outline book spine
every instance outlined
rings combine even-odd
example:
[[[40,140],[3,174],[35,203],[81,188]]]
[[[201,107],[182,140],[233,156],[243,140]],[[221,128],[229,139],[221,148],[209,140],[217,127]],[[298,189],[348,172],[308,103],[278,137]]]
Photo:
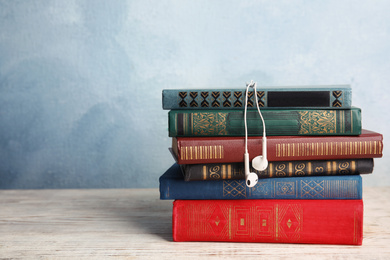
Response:
[[[274,89],[264,88],[256,92],[258,101],[260,107],[268,109],[289,108],[302,108],[343,109],[351,107],[352,93],[351,88],[346,86],[333,86],[314,89],[306,88],[284,88]],[[243,109],[245,105],[245,88],[240,89],[178,89],[163,89],[162,96],[163,109],[169,110],[174,109]],[[248,109],[256,108],[254,91],[248,91]]]
[[[251,172],[255,172],[260,178],[287,177],[323,176],[354,175],[367,174],[372,173],[374,164],[372,158],[367,159],[345,160],[290,161],[269,162],[267,169],[263,171],[258,171],[251,167]],[[219,164],[192,164],[182,165],[182,169],[185,181],[217,180],[240,179],[245,179],[244,163],[229,163],[225,164],[221,163]]]
[[[335,177],[331,176],[271,178],[260,179],[254,187],[250,188],[245,185],[245,179],[233,180],[207,181],[186,181],[182,178],[160,178],[160,199],[186,199],[190,200],[197,199],[283,199],[311,199],[315,200],[332,199],[362,199],[362,179],[360,175],[353,175],[351,176],[339,176]]]
[[[361,110],[358,108],[338,110],[317,110],[313,109],[303,110],[263,110],[262,114],[264,118],[267,132],[267,136],[300,135],[359,135],[361,132]],[[191,136],[195,137],[216,136],[244,136],[244,111],[230,110],[171,110],[169,113],[169,137]],[[257,111],[247,111],[248,136],[260,136],[263,131],[260,117]]]
[[[318,136],[273,136],[267,137],[267,156],[269,161],[286,161],[309,160],[328,160],[345,159],[368,158],[378,158],[382,157],[383,145],[383,137],[379,134],[369,134],[357,136],[328,136],[324,137]],[[179,164],[229,163],[244,161],[244,138],[236,137],[222,137],[216,138],[206,137],[194,138],[191,137],[187,138],[172,138],[172,150]],[[248,149],[251,161],[255,156],[260,155],[262,148],[262,142],[261,137],[248,138]]]
[[[347,200],[335,201],[330,200],[316,201],[304,200],[300,201],[288,200],[228,200],[224,201],[210,200],[194,200],[190,201],[176,200],[173,207],[173,217],[172,226],[173,240],[177,242],[184,241],[205,241],[238,242],[281,243],[335,244],[356,245],[361,245],[363,237],[363,200]]]

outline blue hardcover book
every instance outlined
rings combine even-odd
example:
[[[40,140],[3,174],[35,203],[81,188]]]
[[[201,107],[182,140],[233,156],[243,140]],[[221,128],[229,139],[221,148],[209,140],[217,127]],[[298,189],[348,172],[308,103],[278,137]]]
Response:
[[[350,108],[352,103],[352,88],[348,85],[334,85],[330,86],[313,86],[291,87],[259,87],[257,91],[259,107],[266,109],[295,108],[338,109]],[[162,101],[163,109],[169,110],[174,109],[243,109],[245,105],[245,87],[238,89],[166,89],[162,90]],[[248,91],[248,109],[256,108],[254,90]]]
[[[360,175],[346,176],[326,176],[304,177],[268,178],[259,180],[256,186],[249,188],[245,185],[245,179],[237,180],[193,181],[185,181],[179,164],[174,163],[160,178],[160,199],[166,200],[187,199],[195,200],[210,199],[318,199],[362,199],[362,179]]]

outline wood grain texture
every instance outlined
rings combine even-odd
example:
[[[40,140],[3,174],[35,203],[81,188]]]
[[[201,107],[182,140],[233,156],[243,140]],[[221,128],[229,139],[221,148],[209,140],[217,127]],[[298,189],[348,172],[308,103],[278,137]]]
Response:
[[[61,259],[66,258],[87,259],[91,258],[98,259],[139,259],[206,258],[210,257],[227,259],[241,257],[257,259],[299,258],[304,259],[322,258],[351,259],[390,259],[390,214],[390,187],[364,187],[363,201],[365,206],[364,233],[363,246],[302,245],[288,244],[228,243],[210,243],[202,242],[178,243],[172,242],[171,218],[172,212],[172,201],[160,201],[158,189],[115,189],[93,190],[0,190],[0,258],[20,258]]]

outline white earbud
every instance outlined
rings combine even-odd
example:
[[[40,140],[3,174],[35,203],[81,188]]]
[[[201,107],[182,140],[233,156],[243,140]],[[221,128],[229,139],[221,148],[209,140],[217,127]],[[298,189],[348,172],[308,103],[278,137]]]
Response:
[[[253,187],[257,184],[258,180],[258,175],[255,173],[254,172],[250,172],[249,161],[249,154],[246,152],[244,155],[245,170],[245,174],[246,184],[248,187]]]
[[[263,171],[268,167],[267,152],[267,142],[266,137],[263,136],[262,141],[262,155],[254,157],[252,161],[252,167],[259,171]]]
[[[259,171],[264,171],[268,167],[267,152],[267,142],[266,135],[265,122],[260,110],[258,103],[256,85],[252,80],[251,83],[247,84],[245,102],[244,118],[245,132],[245,151],[244,156],[245,170],[245,174],[246,184],[248,187],[252,187],[256,185],[258,181],[258,177],[256,173],[250,172],[249,167],[249,155],[247,147],[247,140],[248,136],[247,129],[247,118],[246,120],[247,109],[248,91],[249,87],[254,87],[254,94],[258,112],[262,121],[263,125],[262,151],[262,155],[255,157],[252,161],[252,167]]]

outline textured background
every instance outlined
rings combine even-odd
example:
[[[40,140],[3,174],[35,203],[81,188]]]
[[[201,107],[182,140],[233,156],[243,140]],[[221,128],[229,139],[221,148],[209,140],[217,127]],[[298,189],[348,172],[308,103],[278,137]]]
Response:
[[[386,138],[389,134],[390,32],[390,1],[300,1],[296,0],[242,1],[185,1],[147,0],[121,1],[95,0],[12,1],[0,0],[0,188],[73,188],[158,187],[158,177],[174,162],[168,151],[170,140],[167,135],[167,111],[161,110],[161,89],[169,88],[245,87],[245,83],[253,79],[260,85],[274,86],[323,84],[351,84],[353,88],[353,104],[363,109],[363,127],[385,134],[385,156],[389,148]],[[387,157],[375,161],[374,175],[364,176],[364,185],[390,185]]]

